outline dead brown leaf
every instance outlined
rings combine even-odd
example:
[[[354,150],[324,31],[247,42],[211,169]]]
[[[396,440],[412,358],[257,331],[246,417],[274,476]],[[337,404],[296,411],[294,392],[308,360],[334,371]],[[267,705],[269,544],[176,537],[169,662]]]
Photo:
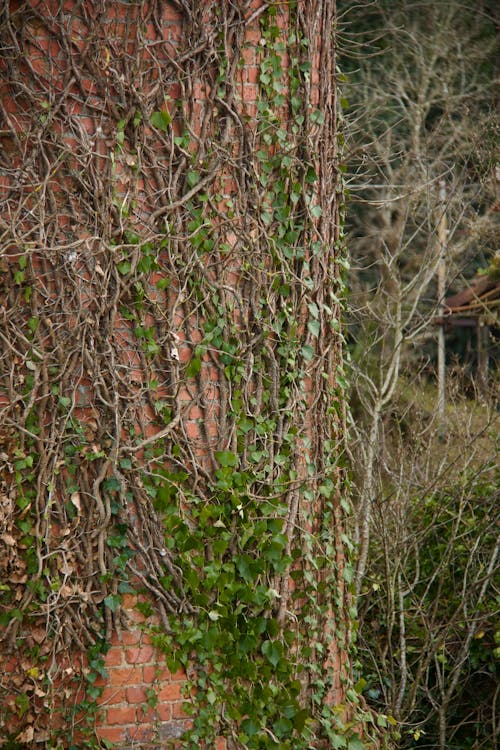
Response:
[[[20,743],[32,743],[34,736],[34,730],[33,726],[29,726],[16,737],[16,741]]]

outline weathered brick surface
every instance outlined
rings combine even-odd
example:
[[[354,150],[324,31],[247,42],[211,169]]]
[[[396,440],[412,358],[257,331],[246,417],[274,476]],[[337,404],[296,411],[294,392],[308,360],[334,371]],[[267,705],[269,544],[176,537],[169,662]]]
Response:
[[[186,677],[183,672],[171,673],[164,664],[164,656],[158,654],[150,643],[147,635],[137,629],[122,633],[120,642],[117,638],[106,656],[107,679],[99,680],[105,687],[98,702],[102,710],[97,733],[100,738],[118,743],[125,748],[127,743],[150,743],[154,739],[160,742],[180,737],[186,728],[186,719],[182,707],[183,702],[182,687]],[[135,597],[127,595],[124,599],[133,618],[137,616],[134,611]],[[151,704],[147,704],[154,688],[155,701]]]

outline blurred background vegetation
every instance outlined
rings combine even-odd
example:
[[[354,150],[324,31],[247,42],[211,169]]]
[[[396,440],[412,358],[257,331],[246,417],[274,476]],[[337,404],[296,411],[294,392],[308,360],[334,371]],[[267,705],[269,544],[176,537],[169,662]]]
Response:
[[[498,457],[498,320],[500,257],[497,248],[500,174],[496,159],[498,124],[496,92],[499,15],[497,3],[481,0],[375,0],[368,2],[339,1],[345,177],[348,194],[347,231],[351,261],[348,344],[351,360],[351,444],[355,505],[353,532],[358,549],[355,582],[359,615],[359,689],[368,704],[398,721],[393,738],[394,747],[448,750],[492,750],[498,748],[498,667],[500,652],[498,502],[500,498]],[[474,302],[441,324],[447,299],[464,291]],[[437,340],[442,329],[445,352],[444,407],[439,404]],[[478,298],[478,282],[487,275],[489,293]]]

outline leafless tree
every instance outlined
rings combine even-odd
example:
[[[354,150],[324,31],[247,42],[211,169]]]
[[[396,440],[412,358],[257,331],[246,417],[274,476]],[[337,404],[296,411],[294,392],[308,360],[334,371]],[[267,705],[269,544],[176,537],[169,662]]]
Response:
[[[486,265],[493,249],[497,184],[494,166],[495,119],[493,105],[495,26],[484,4],[400,0],[392,4],[377,0],[361,6],[352,2],[341,3],[345,60],[345,106],[347,185],[350,191],[349,244],[352,259],[350,329],[353,400],[352,448],[355,486],[355,538],[358,550],[355,584],[361,615],[361,639],[385,688],[381,705],[402,721],[424,727],[437,716],[439,748],[449,747],[453,732],[447,726],[447,715],[466,672],[472,641],[477,637],[492,584],[499,543],[492,531],[492,498],[477,500],[476,487],[493,487],[491,463],[496,451],[488,430],[495,428],[495,408],[466,399],[456,388],[451,373],[447,378],[446,426],[438,412],[438,397],[433,378],[437,335],[436,317],[444,294],[473,275],[478,266]],[[429,548],[441,528],[443,539],[432,573],[425,569]],[[452,595],[446,584],[451,569],[458,567],[464,596]],[[438,507],[422,512],[422,503],[435,503],[438,496],[450,504],[445,517]],[[470,546],[467,567],[457,563],[464,538]],[[443,621],[443,592],[455,602]],[[481,503],[481,518],[469,533],[467,524],[478,515],[475,503]],[[380,637],[369,630],[377,620],[380,624]],[[416,716],[424,702],[428,714]]]

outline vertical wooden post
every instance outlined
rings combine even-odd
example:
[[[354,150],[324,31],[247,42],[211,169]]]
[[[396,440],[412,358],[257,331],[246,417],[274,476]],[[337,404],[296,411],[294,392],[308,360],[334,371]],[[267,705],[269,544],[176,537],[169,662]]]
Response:
[[[439,259],[437,271],[437,288],[438,314],[440,321],[438,329],[437,362],[438,396],[438,413],[441,433],[445,428],[445,383],[446,371],[445,364],[444,305],[444,300],[446,280],[446,258],[447,236],[446,209],[446,188],[445,181],[441,180],[439,184],[439,218],[437,228],[437,235],[439,247]]]
[[[488,347],[489,329],[483,318],[478,317],[476,330],[477,332],[477,383],[480,395],[484,400],[487,396],[488,376],[489,356]]]

